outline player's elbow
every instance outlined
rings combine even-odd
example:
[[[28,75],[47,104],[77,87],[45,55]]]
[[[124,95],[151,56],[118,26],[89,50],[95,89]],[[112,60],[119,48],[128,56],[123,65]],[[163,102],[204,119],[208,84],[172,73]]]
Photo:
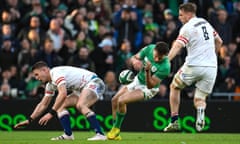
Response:
[[[151,83],[149,83],[146,85],[148,89],[151,89],[155,87],[155,84]]]
[[[219,47],[223,44],[223,40],[219,37],[217,37],[217,40],[216,38],[215,42],[217,46],[218,47]]]

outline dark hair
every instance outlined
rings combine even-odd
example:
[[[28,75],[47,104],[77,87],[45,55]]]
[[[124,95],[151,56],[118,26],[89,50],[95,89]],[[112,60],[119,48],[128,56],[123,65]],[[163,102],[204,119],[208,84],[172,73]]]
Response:
[[[35,71],[33,70],[38,69],[44,67],[48,67],[47,63],[46,63],[43,61],[39,61],[37,62],[32,66],[31,71]]]
[[[179,7],[179,9],[184,11],[187,12],[196,13],[197,9],[197,8],[196,4],[189,2],[187,3],[181,4]]]
[[[162,42],[157,42],[155,48],[155,49],[158,53],[160,55],[167,55],[167,54],[169,50],[169,45],[167,43],[160,41]]]

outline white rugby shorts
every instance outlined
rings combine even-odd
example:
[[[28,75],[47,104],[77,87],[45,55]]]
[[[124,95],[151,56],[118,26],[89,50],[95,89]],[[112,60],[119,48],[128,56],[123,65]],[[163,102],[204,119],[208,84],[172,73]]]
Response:
[[[214,86],[217,74],[217,67],[213,67],[195,66],[191,66],[183,65],[178,71],[175,75],[174,78],[179,78],[188,86],[189,86],[195,83],[195,86],[202,91],[209,94],[211,93]],[[179,84],[179,86],[175,84],[176,87],[181,87]]]
[[[144,100],[148,100],[152,98],[159,92],[159,88],[156,88],[148,89],[146,85],[140,83],[136,75],[134,79],[134,81],[127,85],[128,90],[130,91],[134,90],[139,89],[144,93]]]

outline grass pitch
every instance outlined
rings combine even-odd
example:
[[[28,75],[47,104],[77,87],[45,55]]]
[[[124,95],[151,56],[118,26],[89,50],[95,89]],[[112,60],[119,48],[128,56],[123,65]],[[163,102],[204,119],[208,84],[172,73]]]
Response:
[[[103,141],[87,141],[86,139],[94,135],[94,132],[86,132],[74,131],[75,141],[51,141],[50,138],[62,134],[62,132],[58,131],[18,131],[8,132],[0,131],[0,144],[240,144],[240,134],[227,134],[199,133],[195,134],[185,133],[164,133],[160,132],[156,133],[130,132],[122,132],[121,135],[123,139],[120,141],[109,141],[111,140]]]

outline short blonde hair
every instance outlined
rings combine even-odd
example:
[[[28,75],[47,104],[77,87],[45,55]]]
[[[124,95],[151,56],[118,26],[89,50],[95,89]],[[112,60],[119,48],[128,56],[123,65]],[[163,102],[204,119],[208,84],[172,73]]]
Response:
[[[196,4],[189,2],[187,3],[181,4],[179,7],[179,9],[184,11],[187,12],[196,13],[197,9],[197,8]]]

